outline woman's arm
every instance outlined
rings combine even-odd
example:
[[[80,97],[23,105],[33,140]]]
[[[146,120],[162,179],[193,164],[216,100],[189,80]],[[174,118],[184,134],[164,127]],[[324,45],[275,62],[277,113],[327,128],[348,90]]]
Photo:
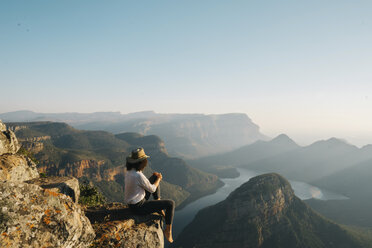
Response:
[[[159,172],[160,176],[157,176],[157,178],[153,185],[151,184],[144,174],[142,172],[137,174],[139,174],[139,185],[147,191],[151,193],[154,193],[159,184],[162,179],[162,176]]]

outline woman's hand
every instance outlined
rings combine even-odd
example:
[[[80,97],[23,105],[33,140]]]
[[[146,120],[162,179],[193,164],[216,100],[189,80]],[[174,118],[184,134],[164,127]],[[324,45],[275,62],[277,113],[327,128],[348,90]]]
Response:
[[[162,174],[157,172],[154,172],[153,175],[154,175],[160,179],[161,181],[162,178]]]

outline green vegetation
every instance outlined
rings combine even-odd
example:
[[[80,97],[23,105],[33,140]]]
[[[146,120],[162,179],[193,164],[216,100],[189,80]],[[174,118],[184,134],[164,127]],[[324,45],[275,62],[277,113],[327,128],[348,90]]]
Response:
[[[99,192],[97,188],[88,184],[82,183],[79,185],[80,189],[80,193],[79,204],[90,207],[102,205],[106,203],[106,199],[105,198],[102,194],[103,193]]]

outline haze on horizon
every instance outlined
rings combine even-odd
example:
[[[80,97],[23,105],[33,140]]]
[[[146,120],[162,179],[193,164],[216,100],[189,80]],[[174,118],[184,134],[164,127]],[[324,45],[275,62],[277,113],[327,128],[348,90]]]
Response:
[[[38,112],[80,112],[119,111],[123,113],[151,110],[161,113],[222,113],[239,112],[246,113],[270,137],[284,132],[300,144],[308,144],[318,139],[339,137],[359,146],[372,143],[372,24],[372,2],[368,1],[224,1],[220,0],[194,1],[109,1],[31,1],[22,0],[18,1],[1,1],[0,6],[0,80],[2,95],[0,113],[26,109]]]

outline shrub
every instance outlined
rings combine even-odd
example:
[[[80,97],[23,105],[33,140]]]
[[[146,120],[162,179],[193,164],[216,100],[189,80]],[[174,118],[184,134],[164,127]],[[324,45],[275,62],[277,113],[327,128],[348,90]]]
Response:
[[[89,184],[85,183],[82,183],[79,185],[80,189],[80,194],[79,203],[82,205],[90,207],[94,206],[98,206],[103,204],[106,203],[106,199],[105,198],[102,194],[103,193],[99,192],[97,188]]]

